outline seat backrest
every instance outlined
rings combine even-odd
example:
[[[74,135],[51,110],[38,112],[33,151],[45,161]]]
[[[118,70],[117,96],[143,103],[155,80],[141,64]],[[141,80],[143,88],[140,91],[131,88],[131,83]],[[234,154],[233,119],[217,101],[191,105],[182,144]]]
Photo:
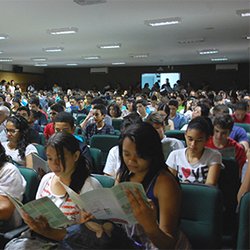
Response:
[[[39,132],[39,139],[40,143],[38,144],[45,145],[46,144],[46,140],[44,135],[43,132]]]
[[[239,207],[239,225],[238,230],[237,245],[237,249],[239,250],[246,249],[250,249],[250,192],[249,192],[245,194],[244,195],[241,199]]]
[[[123,122],[123,119],[114,119],[113,117],[112,121],[112,125],[115,130],[119,130],[120,131],[121,126]]]
[[[18,167],[19,170],[22,175],[26,181],[26,187],[23,200],[23,203],[25,203],[35,199],[36,194],[39,183],[39,180],[38,175],[36,171],[30,168],[22,167]]]
[[[45,150],[45,146],[40,144],[34,143],[33,144],[36,148],[38,152],[38,155],[43,159],[44,159],[46,162],[47,158]]]
[[[104,166],[110,149],[114,146],[119,144],[119,136],[113,135],[104,134],[102,135],[93,135],[90,140],[90,147],[93,148],[97,148],[101,150],[102,154],[102,166]]]
[[[93,164],[93,165],[92,173],[96,173],[96,174],[100,173],[101,174],[103,170],[102,161],[102,153],[100,149],[96,148],[89,148]]]
[[[222,225],[222,194],[220,190],[215,187],[205,185],[193,184],[181,184],[182,192],[181,226],[182,231],[184,232],[190,241],[193,249],[218,249],[221,247]]]
[[[100,183],[103,187],[108,188],[112,187],[113,185],[114,187],[115,179],[113,177],[109,176],[102,175],[98,174],[92,174],[92,176],[96,178]]]
[[[235,126],[238,126],[244,128],[242,129],[246,129],[244,130],[248,133],[250,133],[250,124],[244,123],[234,123]]]

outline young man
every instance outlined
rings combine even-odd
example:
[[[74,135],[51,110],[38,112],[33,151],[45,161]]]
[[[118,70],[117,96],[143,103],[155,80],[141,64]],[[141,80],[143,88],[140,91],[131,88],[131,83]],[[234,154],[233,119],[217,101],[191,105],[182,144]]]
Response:
[[[184,115],[180,114],[177,112],[179,104],[177,100],[175,99],[171,99],[168,104],[169,105],[170,113],[169,119],[171,119],[174,123],[174,128],[175,130],[179,130],[187,123],[187,119]]]
[[[146,120],[147,116],[148,116],[147,109],[147,104],[146,100],[142,99],[140,99],[136,101],[135,104],[137,112],[137,113],[141,116],[142,120]]]
[[[35,111],[35,115],[37,118],[34,123],[40,125],[40,126],[42,125],[46,125],[48,123],[47,116],[46,117],[45,112],[40,109],[40,102],[38,97],[34,97],[30,100],[29,105],[31,111],[32,109],[34,113]]]
[[[105,106],[101,104],[96,104],[93,109],[94,123],[88,125],[85,130],[84,133],[86,139],[88,144],[89,144],[90,140],[91,137],[96,134],[114,134],[114,129],[111,125],[107,125],[104,120],[107,110]]]
[[[73,134],[75,138],[79,141],[80,148],[83,154],[87,160],[91,170],[93,166],[93,165],[91,156],[90,151],[87,145],[83,139],[79,136],[74,134],[75,130],[74,118],[73,115],[68,112],[62,111],[64,112],[59,112],[56,116],[54,120],[54,126],[55,132],[59,132],[64,131]]]
[[[164,119],[160,113],[158,112],[153,112],[147,117],[146,122],[149,123],[155,128],[159,135],[161,140],[163,152],[164,154],[165,159],[166,161],[171,151],[179,149],[184,148],[184,144],[179,140],[174,138],[167,138],[165,134],[165,123]]]
[[[54,125],[54,121],[57,114],[64,111],[64,107],[61,105],[57,103],[53,104],[50,108],[50,116],[51,122],[47,124],[44,128],[44,131],[43,132],[46,139],[50,139],[48,138],[53,135],[55,132]]]
[[[246,155],[244,147],[229,137],[230,134],[234,123],[232,117],[229,115],[221,115],[216,117],[215,118],[213,123],[214,127],[214,135],[210,138],[206,144],[206,147],[219,150],[221,152],[222,156],[225,156],[225,149],[231,150],[229,149],[231,148],[232,150],[232,154],[230,151],[229,153],[232,157],[234,152],[236,161],[238,162],[240,170],[239,172],[241,177],[241,171],[246,161]]]
[[[234,122],[239,123],[245,123],[250,124],[250,113],[247,112],[248,108],[248,103],[246,101],[242,101],[235,104],[234,112],[232,116],[234,120]]]

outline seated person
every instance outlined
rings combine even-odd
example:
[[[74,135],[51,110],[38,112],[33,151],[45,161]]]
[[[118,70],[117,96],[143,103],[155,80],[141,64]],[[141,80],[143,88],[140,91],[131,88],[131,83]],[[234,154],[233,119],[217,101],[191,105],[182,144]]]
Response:
[[[171,152],[178,149],[184,148],[184,144],[179,140],[174,138],[167,138],[165,134],[165,123],[163,117],[157,112],[153,112],[147,117],[146,122],[150,123],[154,128],[155,128],[159,135],[161,140],[163,152],[166,161],[170,153]]]
[[[107,175],[111,176],[115,178],[120,167],[121,163],[119,153],[119,146],[117,145],[113,147],[112,147],[109,152],[107,158],[104,169],[103,171],[105,175]],[[132,112],[123,118],[123,121],[120,130],[122,135],[126,128],[132,124],[140,123],[143,121],[137,112]]]
[[[233,127],[234,122],[231,116],[229,115],[222,115],[215,117],[215,118],[213,122],[214,128],[214,133],[212,137],[210,137],[206,144],[206,147],[219,150],[224,157],[229,157],[226,155],[224,155],[225,151],[224,149],[228,149],[231,148],[234,154],[229,156],[235,157],[235,158],[239,165],[239,176],[241,176],[241,172],[244,165],[246,161],[246,155],[245,150],[243,146],[232,139],[229,136]]]
[[[1,105],[0,108],[0,141],[2,142],[7,141],[6,127],[7,119],[10,115],[11,113],[9,108],[3,105]]]
[[[26,106],[23,106],[19,107],[17,111],[17,115],[21,116],[26,119],[30,126],[29,127],[29,138],[31,143],[40,143],[39,132],[32,127],[32,124],[30,124],[31,114],[30,109]]]
[[[44,128],[43,132],[46,139],[48,140],[50,136],[51,136],[55,133],[54,124],[54,120],[56,116],[59,112],[63,112],[64,111],[64,107],[57,103],[56,103],[52,105],[51,104],[50,111],[50,118],[51,122],[47,124]]]
[[[176,130],[180,130],[187,122],[187,118],[183,115],[177,112],[178,106],[179,105],[177,100],[175,99],[171,99],[168,104],[168,105],[170,109],[170,114],[169,118],[174,122],[174,129]]]
[[[135,104],[137,111],[137,112],[141,117],[144,121],[145,121],[149,113],[147,111],[147,101],[143,99],[140,99],[136,101]]]
[[[26,182],[21,174],[18,169],[14,165],[9,162],[9,157],[5,153],[4,147],[0,144],[0,205],[0,220],[4,222],[3,227],[0,227],[0,232],[8,231],[9,230],[18,227],[22,222],[20,215],[17,212],[13,204],[9,199],[4,192],[6,192],[18,200],[22,200],[24,192],[25,192]]]
[[[174,130],[174,123],[170,118],[169,120],[170,110],[168,104],[162,102],[158,104],[158,110],[157,108],[158,113],[162,116],[165,122],[166,130]]]
[[[250,124],[250,113],[246,112],[248,111],[248,102],[244,101],[240,101],[242,102],[237,102],[234,107],[234,112],[232,116],[234,120],[235,123],[245,123]]]
[[[116,103],[112,103],[108,106],[107,110],[107,114],[113,119],[122,119],[121,114],[122,116],[122,112],[119,107]]]
[[[78,135],[74,134],[75,129],[74,118],[72,114],[68,112],[64,111],[63,112],[59,112],[56,116],[54,120],[54,126],[55,132],[60,132],[64,131],[69,133],[73,135],[77,139],[80,146],[81,151],[85,158],[86,159],[87,159],[89,166],[90,170],[92,167],[92,160],[89,148],[83,139],[83,138]]]
[[[249,148],[249,144],[248,140],[247,133],[244,128],[238,126],[234,124],[230,134],[229,137],[234,140],[238,142],[240,144],[244,146],[245,150],[245,152],[247,152]],[[216,105],[213,109],[213,113],[212,111],[213,118],[219,115],[228,114],[230,114],[228,106],[224,104],[218,104],[220,105]]]
[[[238,203],[240,202],[241,198],[246,192],[250,192],[250,148],[247,153],[247,162],[246,171],[243,178],[242,183],[238,192],[237,197]]]
[[[199,183],[216,186],[217,185],[221,167],[222,165],[222,159],[221,155],[217,150],[213,150],[205,147],[210,135],[209,129],[209,125],[206,119],[200,116],[193,119],[189,122],[185,135],[187,147],[183,149],[176,150],[171,152],[166,162],[170,170],[181,182],[192,183]]]
[[[86,128],[84,132],[84,134],[88,144],[89,144],[90,140],[90,139],[93,135],[100,134],[114,134],[114,129],[111,125],[107,125],[104,120],[105,114],[106,116],[107,111],[105,106],[101,104],[97,104],[96,106],[95,104],[93,111],[94,119],[95,123],[89,124]]]
[[[33,97],[30,101],[29,103],[30,109],[35,114],[33,114],[36,119],[34,123],[40,125],[38,126],[45,125],[48,123],[48,122],[46,113],[41,109],[40,108],[40,101],[38,97]]]
[[[101,98],[96,98],[92,101],[91,106],[91,108],[87,116],[82,122],[80,125],[83,131],[84,130],[85,130],[88,125],[94,123],[95,123],[95,121],[93,113],[94,109],[93,111],[95,105],[100,104],[104,105],[105,107],[107,106],[105,101]],[[112,127],[112,119],[107,113],[104,118],[104,121],[106,125],[111,125]]]
[[[46,151],[49,168],[52,170],[42,178],[36,195],[36,199],[47,197],[51,199],[61,210],[73,224],[84,222],[86,213],[80,210],[74,202],[70,199],[61,183],[62,182],[79,194],[102,187],[100,184],[95,178],[91,177],[83,155],[80,152],[79,143],[74,137],[74,136],[66,132],[59,132],[51,136],[46,147]],[[34,219],[27,214],[23,213],[23,219],[32,231],[44,237],[42,241],[45,245],[52,240],[56,241],[60,241],[66,236],[67,232],[66,228],[52,228],[44,217],[39,217]],[[38,244],[37,241],[41,241],[41,238],[35,236],[31,239],[27,239],[27,241],[31,240],[34,246],[30,245],[30,250]]]
[[[38,154],[37,150],[34,145],[31,144],[29,137],[29,126],[27,120],[21,116],[12,116],[7,119],[6,129],[8,140],[7,142],[3,142],[2,144],[5,149],[7,155],[11,157],[13,161],[20,165],[30,168],[33,168],[32,155],[32,153]]]

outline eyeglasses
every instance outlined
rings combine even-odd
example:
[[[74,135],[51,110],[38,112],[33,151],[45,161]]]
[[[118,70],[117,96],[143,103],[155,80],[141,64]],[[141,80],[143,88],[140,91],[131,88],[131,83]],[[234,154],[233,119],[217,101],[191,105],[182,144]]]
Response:
[[[5,129],[6,134],[9,134],[7,133],[11,134],[15,134],[19,132],[19,129]]]

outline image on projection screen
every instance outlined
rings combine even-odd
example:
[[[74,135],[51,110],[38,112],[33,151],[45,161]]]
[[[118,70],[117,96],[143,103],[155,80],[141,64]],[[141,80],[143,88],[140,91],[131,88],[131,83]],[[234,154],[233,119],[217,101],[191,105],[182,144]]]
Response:
[[[141,75],[141,88],[143,88],[146,82],[147,83],[149,84],[149,88],[153,88],[152,87],[155,82],[159,82],[160,87],[165,83],[167,78],[169,79],[170,86],[173,88],[174,84],[179,80],[180,80],[180,73],[145,73]]]

